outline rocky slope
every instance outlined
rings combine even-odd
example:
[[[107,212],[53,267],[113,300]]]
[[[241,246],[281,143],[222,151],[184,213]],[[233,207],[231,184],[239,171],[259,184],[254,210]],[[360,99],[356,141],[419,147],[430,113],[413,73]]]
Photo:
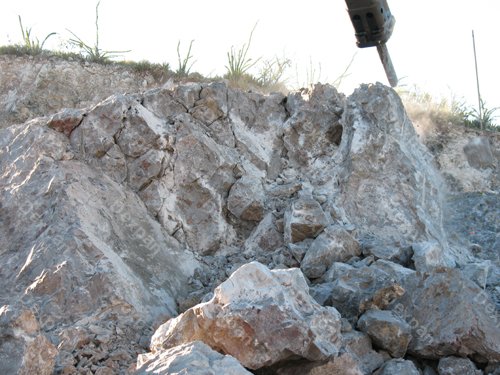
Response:
[[[78,63],[1,57],[0,130],[0,259],[0,374],[93,374],[158,373],[279,374],[492,374],[500,372],[498,189],[499,138],[491,134],[453,130],[418,136],[396,92],[380,84],[362,86],[348,98],[327,84],[293,93],[264,95],[232,89],[224,82],[158,85],[123,71],[109,75],[108,67],[91,66],[94,78]]]

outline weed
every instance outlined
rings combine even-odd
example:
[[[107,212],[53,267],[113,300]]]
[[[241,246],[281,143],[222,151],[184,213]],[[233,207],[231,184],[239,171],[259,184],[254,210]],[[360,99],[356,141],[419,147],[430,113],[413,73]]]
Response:
[[[178,64],[178,68],[175,73],[178,76],[188,76],[193,65],[194,65],[195,61],[194,61],[190,63],[190,61],[193,57],[191,54],[192,45],[194,41],[195,40],[191,40],[187,53],[184,58],[181,58],[180,49],[180,40],[178,43],[177,48]]]
[[[75,38],[69,39],[69,44],[79,49],[80,53],[84,56],[89,60],[95,62],[105,63],[109,62],[109,60],[119,56],[119,54],[124,53],[131,52],[129,51],[114,51],[102,50],[99,46],[99,9],[100,1],[97,2],[96,9],[95,25],[96,31],[96,39],[94,45],[92,46],[86,43],[74,33],[72,31],[68,30],[73,36]]]
[[[275,59],[271,60],[264,61],[257,78],[257,82],[264,87],[271,87],[279,85],[283,83],[283,76],[285,72],[291,65],[291,60],[287,58],[281,58],[275,57]]]
[[[243,44],[241,48],[237,52],[232,45],[230,50],[227,54],[228,61],[228,65],[225,66],[227,71],[225,78],[233,81],[237,81],[248,77],[248,71],[259,62],[260,58],[253,60],[248,56],[248,52],[250,47],[253,35],[257,24],[255,24],[251,32],[247,43]]]
[[[39,39],[32,36],[32,28],[24,28],[22,21],[21,16],[18,16],[20,26],[22,35],[23,43],[17,46],[19,49],[30,55],[35,55],[40,54],[43,50],[45,42],[52,36],[56,35],[58,33],[54,32],[50,33],[43,39],[42,43],[39,42]]]

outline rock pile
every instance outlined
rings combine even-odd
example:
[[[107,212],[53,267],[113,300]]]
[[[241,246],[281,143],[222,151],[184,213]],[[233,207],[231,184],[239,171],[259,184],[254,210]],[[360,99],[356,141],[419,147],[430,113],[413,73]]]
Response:
[[[319,84],[312,90],[264,95],[232,89],[222,82],[167,85],[137,94],[115,94],[89,108],[61,110],[0,131],[0,312],[0,374],[117,374],[135,373],[244,374],[497,374],[500,370],[499,277],[498,240],[493,241],[491,233],[498,224],[498,210],[485,217],[476,243],[450,229],[467,207],[456,195],[451,205],[447,185],[429,150],[420,142],[396,92],[380,84],[362,86],[347,98],[331,86]],[[470,163],[470,168],[490,168],[489,177],[498,173],[498,159],[495,163]],[[491,143],[488,157],[496,158],[498,145]],[[497,190],[487,195],[498,205]]]

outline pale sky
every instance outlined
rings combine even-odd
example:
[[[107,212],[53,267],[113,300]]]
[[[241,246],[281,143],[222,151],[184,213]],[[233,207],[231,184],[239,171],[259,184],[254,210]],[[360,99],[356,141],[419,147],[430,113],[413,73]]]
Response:
[[[174,70],[177,66],[176,44],[181,41],[181,53],[186,51],[190,41],[194,40],[192,52],[196,61],[192,70],[207,76],[224,75],[227,62],[227,53],[232,46],[238,48],[246,42],[253,26],[257,23],[249,53],[252,58],[271,59],[275,56],[292,59],[292,66],[288,71],[288,87],[298,87],[307,83],[307,77],[314,70],[314,81],[332,82],[343,72],[354,55],[354,62],[349,71],[350,75],[342,83],[340,90],[348,94],[361,83],[387,82],[375,48],[359,49],[355,46],[354,32],[343,0],[310,0],[306,1],[286,0],[253,0],[246,2],[234,0],[194,0],[188,1],[148,0],[135,1],[117,0],[102,0],[100,8],[100,47],[107,50],[133,50],[124,56],[128,60],[149,60],[155,62],[168,62]],[[471,105],[477,105],[477,94],[471,32],[475,30],[478,57],[481,94],[488,107],[500,107],[499,48],[499,30],[500,0],[388,0],[392,12],[397,20],[393,35],[388,44],[389,50],[401,84],[410,87],[416,85],[436,95],[464,97]],[[21,42],[17,16],[21,15],[24,25],[32,28],[32,33],[41,40],[51,31],[59,32],[58,37],[50,39],[46,46],[58,49],[62,41],[70,37],[67,28],[89,43],[93,43],[95,35],[94,21],[96,1],[60,0],[1,0],[0,44]]]

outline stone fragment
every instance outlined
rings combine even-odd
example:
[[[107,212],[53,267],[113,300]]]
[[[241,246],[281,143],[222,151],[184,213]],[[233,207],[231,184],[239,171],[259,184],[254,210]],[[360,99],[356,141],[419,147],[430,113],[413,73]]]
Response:
[[[160,351],[154,354],[140,354],[137,361],[137,369],[134,373],[138,375],[149,374],[165,375],[176,374],[203,375],[209,374],[240,375],[252,375],[235,358],[228,355],[223,355],[213,350],[207,345],[199,341],[192,342],[173,347],[169,349]]]
[[[260,180],[254,176],[244,176],[236,181],[229,193],[227,204],[228,210],[239,219],[244,220],[257,222],[261,221],[264,215],[264,206],[265,196],[262,184]]]
[[[48,127],[58,131],[69,137],[72,131],[82,122],[85,115],[86,115],[84,110],[72,109],[65,109],[51,116],[47,124]]]
[[[413,362],[409,360],[399,359],[392,359],[392,360],[385,362],[383,366],[378,370],[373,373],[373,375],[419,375],[421,374]]]
[[[494,154],[492,149],[488,137],[478,137],[471,138],[468,144],[464,146],[463,151],[466,156],[468,164],[472,167],[478,169],[494,168],[498,163],[498,161]]]
[[[311,197],[302,197],[291,203],[290,207],[286,210],[284,218],[284,237],[286,243],[294,243],[302,241],[307,238],[315,238],[330,222],[318,202]]]
[[[465,277],[466,277],[475,282],[480,288],[484,290],[488,282],[488,278],[490,271],[494,272],[494,268],[490,260],[486,260],[479,262],[469,263],[463,266],[461,269]],[[499,283],[500,279],[497,279]]]
[[[226,281],[215,289],[214,296],[209,302],[198,305],[162,325],[153,336],[151,346],[153,353],[195,340],[200,340],[216,350],[233,356],[247,368],[254,369],[272,365],[291,357],[301,357],[311,360],[323,360],[338,354],[341,345],[340,326],[340,314],[333,308],[320,306],[309,296],[307,284],[299,269],[277,270],[271,271],[259,263],[253,262],[241,267]]]
[[[417,356],[434,359],[438,359],[444,356],[474,357],[483,362],[491,362],[500,361],[500,327],[494,303],[486,293],[478,287],[475,283],[464,277],[458,269],[437,269],[429,274],[423,275],[415,274],[405,284],[406,293],[393,303],[392,311],[401,318],[406,320],[412,329],[412,339],[408,348],[408,353]]]
[[[0,374],[25,375],[31,374],[50,375],[54,372],[55,359],[58,353],[57,349],[46,337],[41,331],[35,316],[31,310],[20,310],[9,305],[5,305],[0,308]]]
[[[283,234],[279,232],[276,223],[273,213],[267,213],[264,217],[246,240],[244,246],[245,252],[254,253],[266,252],[273,251],[284,245],[283,238]]]
[[[454,267],[454,265],[451,261],[447,260],[443,249],[440,244],[434,241],[430,241],[426,242],[416,243],[412,245],[413,253],[412,259],[415,265],[415,269],[420,272],[428,272],[435,268],[440,267]]]
[[[348,350],[357,360],[360,367],[364,374],[371,374],[384,363],[384,356],[372,349],[372,343],[369,336],[365,333],[353,330],[352,331],[343,333],[344,344]]]
[[[301,263],[301,270],[308,278],[312,279],[321,277],[334,262],[344,262],[354,256],[359,256],[361,252],[358,241],[347,231],[339,225],[327,226],[324,231],[316,238],[307,251]]]
[[[454,375],[458,374],[463,375],[481,375],[484,373],[480,370],[478,370],[474,363],[470,359],[466,358],[463,358],[452,356],[440,358],[438,366],[438,371],[439,375]]]
[[[406,353],[411,337],[411,328],[408,323],[392,313],[391,311],[381,310],[368,310],[360,317],[357,323],[358,329],[368,334],[377,348],[387,350],[392,357],[397,358],[402,358]]]
[[[365,375],[365,373],[360,366],[356,358],[349,353],[343,353],[338,356],[328,361],[318,362],[311,362],[295,364],[292,361],[290,365],[286,365],[276,371],[276,375]]]
[[[163,167],[167,162],[165,153],[155,149],[148,151],[143,155],[128,163],[128,176],[129,178],[128,183],[134,191],[138,191],[145,187],[147,184],[151,183],[153,178],[159,178],[162,171]]]

